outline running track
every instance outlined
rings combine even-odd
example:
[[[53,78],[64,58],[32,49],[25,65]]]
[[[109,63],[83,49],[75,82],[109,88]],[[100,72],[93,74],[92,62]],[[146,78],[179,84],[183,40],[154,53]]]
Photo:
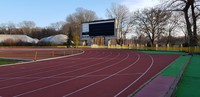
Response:
[[[69,97],[114,97],[125,97],[134,92],[137,88],[143,84],[177,58],[180,55],[151,55],[138,52],[134,52],[129,50],[121,50],[99,49],[84,49],[85,53],[77,56],[63,58],[45,61],[36,62],[17,65],[7,66],[0,67],[0,97]]]

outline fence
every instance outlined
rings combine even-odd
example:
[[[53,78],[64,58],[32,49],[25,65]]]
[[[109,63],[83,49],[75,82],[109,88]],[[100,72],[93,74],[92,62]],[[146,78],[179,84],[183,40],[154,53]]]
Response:
[[[200,47],[151,47],[137,46],[99,46],[95,45],[97,46],[79,46],[79,48],[106,48],[121,49],[128,49],[143,50],[154,50],[169,51],[179,51],[193,53],[200,53]]]

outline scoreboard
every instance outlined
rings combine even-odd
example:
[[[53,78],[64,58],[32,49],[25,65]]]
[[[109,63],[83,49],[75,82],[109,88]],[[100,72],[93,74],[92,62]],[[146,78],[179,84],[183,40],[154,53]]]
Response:
[[[82,37],[88,37],[103,36],[115,36],[116,24],[116,23],[115,19],[110,19],[108,20],[102,20],[87,22],[82,23],[82,32],[81,30],[82,34],[81,32]]]

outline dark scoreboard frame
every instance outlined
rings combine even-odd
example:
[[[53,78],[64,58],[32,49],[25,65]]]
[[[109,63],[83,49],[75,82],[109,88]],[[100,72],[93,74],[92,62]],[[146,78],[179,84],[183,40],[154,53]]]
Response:
[[[114,19],[108,19],[106,20],[102,20],[87,22],[83,22],[82,25],[82,33],[81,33],[84,38],[84,36],[88,37],[103,36],[115,36],[116,26],[116,20]]]

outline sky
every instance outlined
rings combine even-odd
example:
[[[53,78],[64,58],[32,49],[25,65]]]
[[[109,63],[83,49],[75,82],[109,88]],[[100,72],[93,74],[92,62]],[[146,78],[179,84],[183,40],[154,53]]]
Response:
[[[66,17],[70,14],[74,12],[75,12],[76,8],[83,7],[81,8],[92,10],[96,13],[98,17],[102,18],[106,18],[105,13],[106,15],[106,9],[111,7],[111,4],[114,3],[126,5],[130,10],[130,11],[134,11],[134,10],[143,8],[147,7],[151,7],[159,3],[158,0],[0,0],[0,24],[5,23],[11,22],[17,24],[23,21],[34,21],[38,27],[44,27],[48,26],[52,23],[54,23],[62,21],[66,21]]]

